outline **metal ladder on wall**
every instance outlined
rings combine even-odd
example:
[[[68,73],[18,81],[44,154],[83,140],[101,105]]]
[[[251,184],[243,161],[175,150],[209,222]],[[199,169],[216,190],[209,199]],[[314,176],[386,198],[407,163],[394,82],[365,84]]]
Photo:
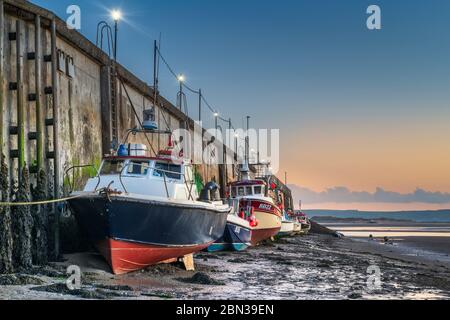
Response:
[[[9,136],[17,136],[17,149],[10,149],[9,152],[10,159],[18,159],[18,177],[21,177],[23,168],[25,163],[24,154],[24,110],[22,74],[23,56],[20,39],[21,29],[21,20],[16,20],[16,30],[8,32],[8,41],[10,42],[10,46],[13,47],[14,41],[16,45],[16,82],[10,81],[8,84],[8,90],[16,92],[17,116],[17,125],[9,127]]]

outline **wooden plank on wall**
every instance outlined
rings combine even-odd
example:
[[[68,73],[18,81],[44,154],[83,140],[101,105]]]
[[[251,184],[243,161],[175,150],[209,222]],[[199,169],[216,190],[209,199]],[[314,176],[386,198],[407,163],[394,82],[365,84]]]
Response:
[[[4,124],[4,88],[5,90],[4,83],[4,32],[5,28],[4,19],[4,4],[3,0],[0,0],[0,31],[1,29],[0,36],[0,157],[3,153],[4,139],[4,128],[6,127]]]
[[[111,72],[109,66],[102,66],[101,69],[100,79],[101,109],[102,135],[102,154],[104,155],[109,153],[111,148],[112,135],[111,126]]]

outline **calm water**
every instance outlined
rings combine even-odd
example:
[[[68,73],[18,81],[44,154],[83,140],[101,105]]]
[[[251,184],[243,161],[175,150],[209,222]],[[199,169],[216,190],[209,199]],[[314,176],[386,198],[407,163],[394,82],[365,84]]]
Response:
[[[351,210],[345,211],[321,210],[307,210],[306,213],[311,217],[327,217],[325,216],[340,218],[346,218],[371,219],[387,219],[406,220],[418,222],[450,222],[450,210],[430,211],[415,211],[393,212],[367,212]]]
[[[411,226],[371,226],[367,225],[363,226],[350,226],[347,224],[325,224],[330,228],[338,231],[349,237],[367,238],[371,235],[376,238],[387,236],[391,238],[418,237],[434,237],[438,238],[445,237],[450,237],[450,226],[446,225],[433,227]]]
[[[425,258],[429,260],[445,262],[450,265],[450,223],[440,222],[429,223],[421,222],[416,222],[382,221],[378,221],[371,223],[353,222],[355,223],[323,223],[329,228],[340,232],[345,236],[364,241],[370,241],[369,235],[376,243],[385,244],[384,237],[389,239],[387,245],[393,249],[398,248],[400,255],[413,256]]]

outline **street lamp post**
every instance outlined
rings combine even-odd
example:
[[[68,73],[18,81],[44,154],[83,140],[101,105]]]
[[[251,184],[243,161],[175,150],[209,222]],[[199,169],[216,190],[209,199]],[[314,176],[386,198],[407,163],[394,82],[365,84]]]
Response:
[[[214,114],[215,120],[215,128],[217,131],[218,127],[218,119],[219,115],[216,111]]]
[[[198,116],[199,122],[200,124],[201,120],[201,107],[202,97],[202,93],[201,89],[198,90],[199,98],[199,103],[198,110],[199,114],[198,112],[199,118]]]
[[[117,47],[118,31],[118,22],[119,21],[115,20],[115,36],[114,53],[114,60],[117,61]]]
[[[182,110],[183,102],[183,83],[185,79],[183,74],[179,74],[181,75],[178,75],[177,79],[179,83],[179,94],[178,92],[179,100],[179,106],[180,110]]]
[[[114,25],[114,34],[115,32],[114,39],[114,52],[113,57],[114,55],[114,61],[117,61],[117,55],[118,31],[118,23],[122,16],[121,12],[118,10],[113,10],[111,14],[115,24]]]

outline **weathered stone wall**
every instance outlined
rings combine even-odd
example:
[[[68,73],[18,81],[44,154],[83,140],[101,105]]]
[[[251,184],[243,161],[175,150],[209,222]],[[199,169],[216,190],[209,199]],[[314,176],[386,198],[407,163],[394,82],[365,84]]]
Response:
[[[116,112],[118,142],[122,142],[128,129],[138,126],[139,122],[131,106],[135,107],[137,115],[142,120],[143,109],[153,105],[154,90],[120,65],[114,65],[107,55],[76,31],[68,29],[63,21],[48,11],[23,0],[0,0],[0,153],[5,155],[1,170],[0,201],[39,200],[54,198],[55,164],[52,153],[56,153],[58,172],[57,190],[68,190],[69,183],[80,189],[93,171],[85,168],[75,172],[75,182],[64,174],[68,168],[78,165],[93,164],[98,167],[104,153],[109,152],[112,140],[113,106]],[[15,265],[26,268],[32,264],[44,264],[47,260],[46,246],[49,250],[49,256],[55,258],[53,247],[57,252],[58,235],[55,211],[55,207],[43,205],[30,208],[25,206],[25,211],[7,208],[0,211],[3,215],[0,221],[0,258],[9,257],[17,258],[15,262],[3,260],[0,264],[0,272],[10,272]],[[194,136],[194,122],[163,97],[159,97],[155,112],[156,120],[160,129],[172,131],[181,128],[188,128]],[[213,180],[223,184],[234,179],[233,165],[226,166],[227,179],[223,180],[221,166],[205,164],[195,166],[197,173],[201,175],[204,182]],[[64,219],[61,224],[63,229],[61,241],[63,249],[78,250],[82,244],[78,242],[73,220]],[[169,138],[168,134],[148,134],[150,141],[156,153],[168,145]],[[23,109],[23,143],[19,143],[19,135],[10,130],[22,124],[17,111]],[[42,124],[42,135],[43,156],[39,158],[38,143],[36,138],[38,123]],[[54,119],[54,106],[59,114],[55,137],[50,119]],[[143,136],[130,136],[130,143],[148,143]],[[57,66],[55,87],[53,85],[52,59]],[[40,79],[36,82],[36,61],[39,61]],[[14,40],[9,36],[17,31],[17,20],[21,29]],[[113,90],[115,80],[116,86],[116,103],[112,104]],[[19,166],[18,154],[22,155],[26,167]],[[52,42],[52,22],[56,30],[56,41]],[[41,171],[34,170],[42,157]],[[17,83],[18,89],[10,90],[10,83]],[[54,150],[54,137],[58,140],[59,148]],[[52,43],[55,43],[57,54],[52,55]],[[210,136],[203,139],[203,147],[207,146]],[[37,40],[36,23],[41,27]],[[34,94],[36,99],[30,99],[30,94]],[[40,113],[36,112],[40,104]],[[14,217],[26,217],[18,220]],[[17,69],[18,62],[22,67]],[[126,93],[122,81],[130,97]]]
[[[101,121],[100,88],[100,65],[63,40],[58,39],[57,44],[58,48],[74,59],[75,73],[73,79],[62,72],[58,72],[60,120],[58,129],[60,140],[60,157],[61,167],[66,169],[74,165],[87,164],[92,164],[99,165],[101,158],[102,142],[101,135],[102,125]]]
[[[74,75],[69,76],[66,70],[57,70],[57,84],[59,123],[57,127],[59,143],[60,183],[62,188],[65,170],[73,165],[86,164],[94,164],[98,166],[111,141],[108,129],[111,125],[111,105],[105,102],[105,88],[109,88],[102,76],[102,69],[110,67],[111,62],[105,54],[77,32],[66,28],[64,22],[46,10],[22,0],[4,0],[5,8],[5,21],[1,31],[3,35],[3,59],[4,71],[1,76],[3,84],[0,97],[3,97],[1,130],[3,138],[1,142],[10,169],[11,181],[17,180],[18,168],[18,161],[10,157],[10,150],[18,149],[17,136],[9,134],[9,127],[17,125],[17,91],[8,90],[8,83],[16,81],[16,43],[8,39],[9,33],[15,32],[16,21],[20,19],[22,28],[18,40],[21,44],[22,67],[21,72],[22,99],[24,103],[25,117],[24,121],[25,133],[24,151],[26,165],[31,166],[36,163],[36,141],[28,139],[28,134],[36,131],[36,102],[27,100],[28,94],[36,92],[34,61],[27,58],[28,52],[35,52],[35,23],[34,18],[37,14],[42,17],[41,43],[42,56],[51,55],[51,36],[50,27],[51,19],[56,19],[57,33],[56,48],[66,57],[71,57],[74,67]],[[138,79],[119,64],[116,71],[126,85],[129,95],[138,115],[142,117],[143,108],[152,106],[153,89]],[[156,120],[162,130],[174,130],[187,124],[191,130],[194,122],[161,96],[156,109]],[[132,110],[130,102],[119,81],[117,81],[117,130],[119,142],[123,140],[127,129],[137,126],[138,122]],[[44,119],[51,119],[53,104],[52,95],[43,93],[45,87],[51,87],[52,82],[51,63],[42,61],[41,91],[43,115]],[[213,179],[220,180],[218,165],[198,165],[198,171],[205,181]],[[163,134],[149,134],[150,140],[156,151],[167,146],[169,137]],[[43,126],[45,153],[53,150],[53,131],[51,126]],[[44,167],[51,183],[53,172],[53,160],[44,157]],[[80,186],[89,174],[88,169],[76,174],[85,179],[76,180]],[[130,143],[146,142],[143,137],[131,136]],[[227,171],[229,179],[233,179],[233,171],[230,165]],[[31,184],[36,182],[36,174],[30,173]]]

